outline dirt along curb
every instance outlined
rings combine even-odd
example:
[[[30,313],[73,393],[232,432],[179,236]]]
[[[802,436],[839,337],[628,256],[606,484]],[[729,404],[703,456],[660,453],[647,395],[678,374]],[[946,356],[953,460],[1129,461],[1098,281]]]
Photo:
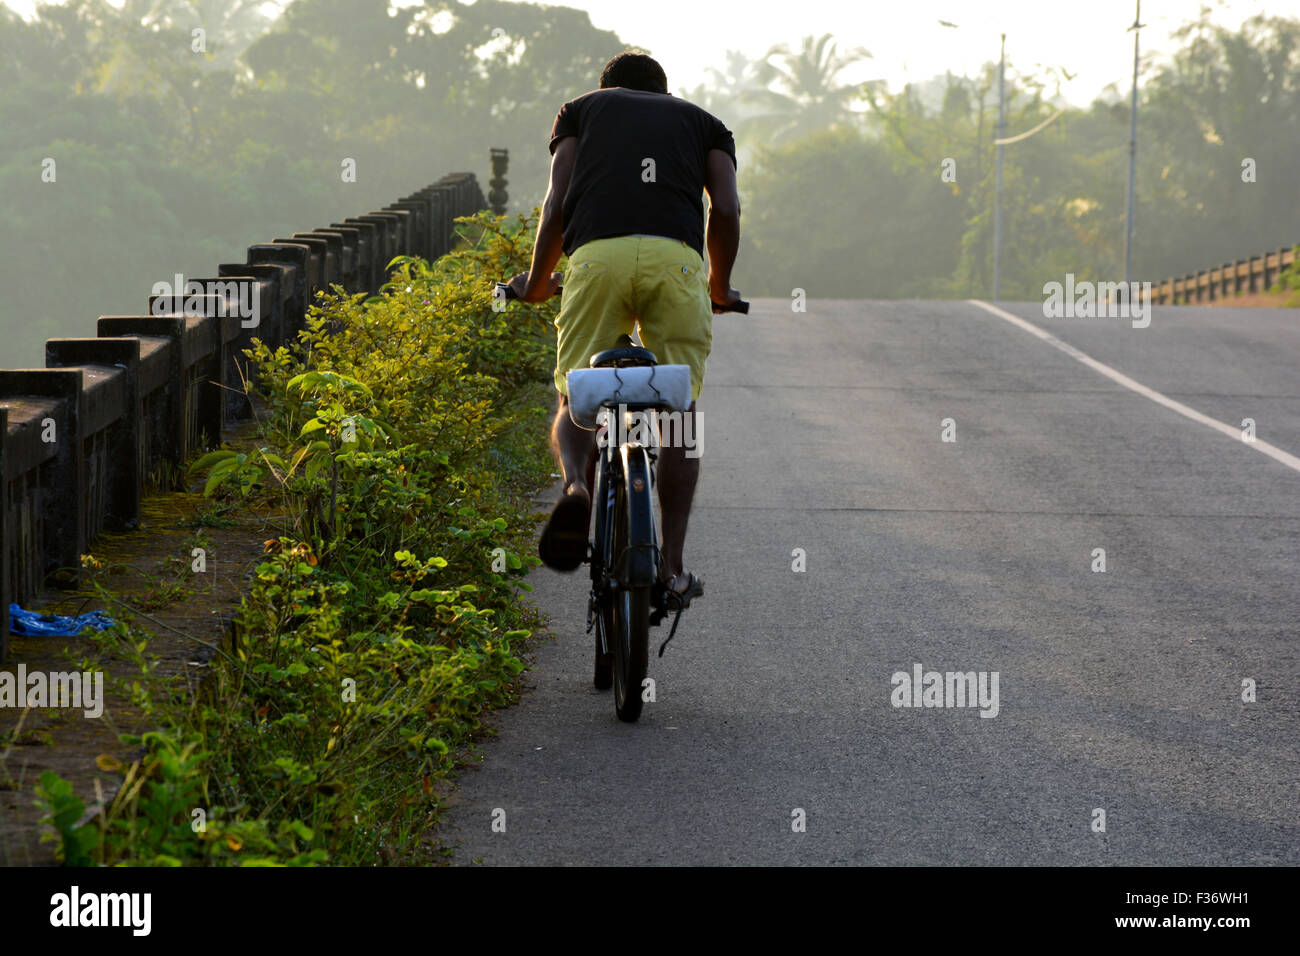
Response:
[[[112,600],[105,601],[85,580],[77,590],[47,589],[33,609],[46,613],[80,614],[101,608],[114,618],[130,618],[138,629],[151,635],[144,654],[156,662],[154,672],[176,696],[192,699],[209,673],[212,657],[231,646],[233,620],[251,571],[264,557],[264,540],[277,534],[267,523],[272,516],[238,507],[223,515],[202,494],[202,476],[195,476],[185,491],[151,493],[143,502],[140,528],[126,533],[100,535],[90,552],[101,566],[96,573]],[[55,865],[57,843],[41,837],[54,831],[42,823],[35,790],[43,772],[52,771],[70,782],[87,807],[86,821],[112,802],[122,775],[99,766],[133,762],[140,752],[121,742],[120,735],[150,731],[157,722],[132,700],[132,685],[142,674],[128,653],[88,631],[75,638],[13,636],[9,661],[1,670],[17,675],[20,664],[29,673],[82,671],[87,663],[104,670],[102,713],[95,717],[75,708],[0,708],[0,866]],[[236,444],[253,440],[251,424],[229,438]]]

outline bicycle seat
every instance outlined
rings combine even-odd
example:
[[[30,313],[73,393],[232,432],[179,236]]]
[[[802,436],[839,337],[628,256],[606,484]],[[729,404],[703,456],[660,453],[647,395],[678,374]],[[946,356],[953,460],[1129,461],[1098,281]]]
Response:
[[[633,346],[621,346],[599,352],[591,356],[589,363],[591,368],[610,367],[620,367],[658,365],[657,358],[654,353],[646,349]]]
[[[631,336],[623,333],[617,339],[614,347],[597,353],[590,357],[589,364],[590,368],[611,367],[624,367],[658,365],[656,356],[648,350],[634,346]]]

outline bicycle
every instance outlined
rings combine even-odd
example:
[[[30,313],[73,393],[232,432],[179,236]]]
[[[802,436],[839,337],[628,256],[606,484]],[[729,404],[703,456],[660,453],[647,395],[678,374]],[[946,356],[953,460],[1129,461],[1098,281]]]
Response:
[[[659,365],[656,356],[624,335],[613,346],[590,357],[589,368],[569,371],[570,418],[582,427],[604,428],[606,440],[599,449],[593,484],[589,475],[594,529],[586,562],[590,567],[591,589],[588,600],[587,633],[595,632],[593,683],[599,691],[613,687],[616,714],[621,721],[635,722],[642,713],[644,682],[648,673],[649,629],[676,611],[669,637],[660,645],[659,657],[675,634],[682,613],[681,598],[661,580],[660,534],[655,471],[661,439],[658,427],[661,412],[685,412],[692,405],[690,367],[683,365]],[[748,313],[749,303],[739,300],[729,305],[714,303],[715,311]],[[496,297],[507,301],[517,298],[507,284],[496,283]],[[649,436],[649,442],[629,439],[632,434]],[[625,417],[616,432],[619,414]]]

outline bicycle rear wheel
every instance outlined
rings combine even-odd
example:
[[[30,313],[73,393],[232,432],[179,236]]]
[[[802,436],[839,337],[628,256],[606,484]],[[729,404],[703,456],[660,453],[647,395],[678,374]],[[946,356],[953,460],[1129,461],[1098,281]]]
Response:
[[[644,450],[623,448],[623,479],[615,487],[613,566],[618,569],[619,586],[609,595],[611,625],[608,634],[612,639],[614,655],[614,690],[616,713],[621,721],[634,722],[639,719],[643,705],[643,685],[647,675],[653,569],[645,566],[657,552],[649,463]]]
[[[639,719],[643,705],[642,692],[648,668],[649,617],[650,611],[650,587],[636,587],[615,592],[613,603],[614,633],[614,684],[616,712],[621,721],[634,722]]]

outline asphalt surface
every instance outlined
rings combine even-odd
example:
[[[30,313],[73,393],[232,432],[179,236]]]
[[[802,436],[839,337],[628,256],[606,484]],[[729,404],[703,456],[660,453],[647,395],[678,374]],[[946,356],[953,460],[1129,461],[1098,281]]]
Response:
[[[537,652],[531,694],[493,721],[500,735],[483,743],[481,764],[463,773],[442,834],[462,864],[1290,864],[1300,864],[1300,472],[1122,386],[1007,321],[967,302],[810,302],[806,315],[766,299],[747,317],[719,316],[703,395],[703,471],[685,556],[707,584],[663,658],[650,659],[657,697],[634,726],[616,720],[611,694],[591,688],[591,639],[584,633],[587,578],[539,569],[530,576],[556,637]],[[1002,306],[1145,386],[1232,427],[1254,418],[1259,439],[1300,454],[1300,324],[1293,310],[1157,307],[1145,330],[1122,319],[1046,319],[1037,303]],[[981,707],[897,707],[892,674],[922,670],[998,673],[998,713],[981,718]],[[954,420],[956,442],[942,441],[942,420]],[[1244,679],[1255,681],[1255,702],[1242,701]],[[793,571],[795,548],[806,552],[806,571]],[[1093,571],[1096,548],[1105,549],[1106,571]]]

